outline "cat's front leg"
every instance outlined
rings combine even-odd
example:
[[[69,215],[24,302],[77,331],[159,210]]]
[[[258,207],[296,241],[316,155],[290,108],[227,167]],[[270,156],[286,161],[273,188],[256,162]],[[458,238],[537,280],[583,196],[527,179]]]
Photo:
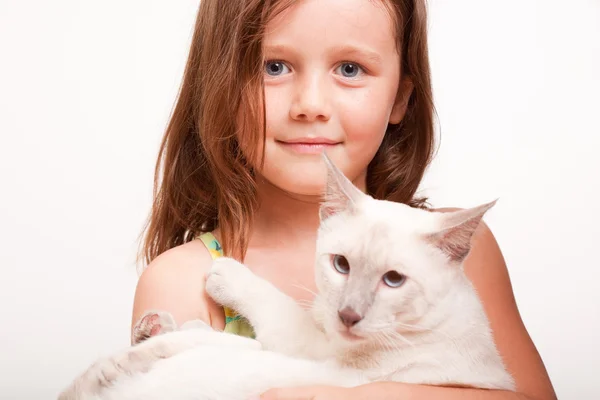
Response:
[[[249,349],[261,349],[261,344],[255,340],[217,331],[199,328],[178,331],[148,338],[139,344],[118,353],[110,357],[103,358],[96,362],[80,376],[59,396],[59,400],[70,400],[83,399],[99,393],[121,378],[139,373],[148,372],[158,360],[169,358],[186,350],[202,345],[214,346],[237,347]]]
[[[255,305],[255,300],[259,292],[261,297],[270,295],[267,293],[262,292],[261,287],[263,284],[249,269],[242,264],[231,258],[225,257],[215,259],[210,269],[207,274],[205,288],[206,292],[219,304],[232,309],[249,319],[253,313]]]
[[[325,349],[330,349],[325,335],[317,326],[313,318],[308,312],[298,305],[296,301],[279,290],[271,283],[253,274],[247,267],[233,259],[224,257],[215,260],[211,269],[207,275],[206,291],[215,301],[234,310],[249,320],[255,331],[257,340],[262,343],[263,348],[289,355],[311,358],[326,358]]]

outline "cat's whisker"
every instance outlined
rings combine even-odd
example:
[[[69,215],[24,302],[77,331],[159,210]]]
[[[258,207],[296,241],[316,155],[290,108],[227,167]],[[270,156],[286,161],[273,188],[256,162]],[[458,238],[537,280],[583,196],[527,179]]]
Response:
[[[383,331],[385,336],[387,339],[391,344],[391,348],[397,350],[401,351],[402,350],[402,346],[396,341],[394,339],[393,335],[385,331]],[[414,346],[411,342],[407,340],[410,346],[414,347]]]
[[[384,332],[391,337],[391,339],[395,338],[399,339],[407,344],[412,347],[416,347],[413,343],[404,336],[398,332],[393,330],[385,330],[381,332]]]
[[[311,309],[314,305],[312,301],[300,299],[296,301],[298,305],[307,310]]]
[[[371,332],[365,331],[367,333],[372,333],[371,338],[384,350],[400,350],[400,346],[395,342],[385,330],[379,330]]]
[[[315,297],[318,296],[318,293],[301,284],[292,284],[293,287],[303,290],[315,296]]]
[[[452,340],[453,338],[449,335],[443,331],[431,328],[427,328],[422,326],[412,325],[399,322],[395,322],[393,326],[396,328],[400,327],[402,328],[406,328],[414,330],[415,332],[422,331],[426,331],[444,336],[445,337]]]
[[[423,326],[411,325],[403,323],[396,321],[389,323],[371,324],[371,328],[375,330],[388,329],[392,328],[394,329],[398,327],[405,327],[416,331],[423,330],[429,331],[433,329],[429,328]]]
[[[434,331],[434,329],[428,327],[410,324],[403,323],[398,321],[396,321],[392,324],[397,327],[399,327],[398,326],[415,330],[416,331],[422,330],[427,331]]]
[[[413,332],[417,333],[421,331],[425,331],[433,333],[438,334],[452,340],[454,339],[451,336],[444,332],[436,329],[430,328],[424,326],[414,325],[403,323],[396,321],[390,324],[379,324],[371,325],[371,329],[374,331],[385,329],[391,329],[395,330],[398,328],[405,328]]]
[[[378,332],[373,337],[374,339],[377,343],[380,346],[384,349],[389,349],[390,345],[390,344],[382,334]]]
[[[390,350],[395,350],[397,347],[388,335],[386,335],[384,331],[377,333],[376,337],[380,338],[384,348]]]
[[[386,343],[384,345],[384,349],[387,349],[386,348],[391,351],[395,350],[397,351],[401,351],[401,347],[398,342],[397,344],[394,340],[389,334],[388,332],[384,331],[379,331],[376,336],[380,337],[382,341],[382,342]]]

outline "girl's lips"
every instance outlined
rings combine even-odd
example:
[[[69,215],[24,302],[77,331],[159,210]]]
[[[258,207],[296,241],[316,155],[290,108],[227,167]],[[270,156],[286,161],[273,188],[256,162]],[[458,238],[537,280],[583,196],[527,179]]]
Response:
[[[278,142],[279,145],[286,149],[297,153],[304,154],[319,154],[326,150],[327,150],[337,145],[338,144],[318,143],[296,143]]]
[[[329,139],[323,138],[299,138],[297,139],[282,141],[277,140],[276,143],[289,151],[301,154],[319,154],[326,150],[330,149],[335,146],[341,144],[341,142],[337,142]]]

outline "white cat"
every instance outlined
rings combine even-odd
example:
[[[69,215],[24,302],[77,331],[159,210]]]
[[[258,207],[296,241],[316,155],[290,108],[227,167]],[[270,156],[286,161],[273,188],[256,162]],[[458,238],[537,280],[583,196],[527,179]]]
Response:
[[[326,195],[321,207],[321,223],[318,231],[316,261],[316,281],[319,291],[311,311],[306,311],[290,298],[234,260],[226,258],[216,260],[207,279],[206,290],[217,302],[235,309],[247,318],[255,329],[257,340],[205,329],[191,329],[160,335],[95,364],[62,393],[60,399],[144,400],[163,399],[183,400],[218,399],[246,400],[273,387],[320,384],[343,386],[354,386],[369,382],[386,380],[413,383],[514,390],[514,381],[506,370],[494,344],[487,318],[475,291],[462,269],[462,264],[470,249],[471,238],[485,213],[494,203],[470,209],[446,213],[431,212],[392,202],[376,200],[358,190],[325,156],[328,172]]]

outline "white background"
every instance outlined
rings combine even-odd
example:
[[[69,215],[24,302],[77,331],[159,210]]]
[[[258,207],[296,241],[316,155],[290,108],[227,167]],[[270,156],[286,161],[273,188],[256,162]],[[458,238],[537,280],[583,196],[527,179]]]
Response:
[[[159,143],[173,104],[185,62],[198,0],[22,1],[0,0],[0,311],[0,398],[23,399],[51,398],[96,357],[128,345],[132,298],[137,277],[134,262],[137,238],[150,206],[153,169]],[[538,1],[431,0],[430,38],[434,88],[442,135],[438,156],[422,186],[434,205],[467,207],[499,197],[500,201],[486,218],[504,251],[522,316],[544,360],[561,399],[599,399],[600,338],[600,263],[597,250],[600,234],[600,163],[597,158],[600,145],[600,2],[596,0]]]

